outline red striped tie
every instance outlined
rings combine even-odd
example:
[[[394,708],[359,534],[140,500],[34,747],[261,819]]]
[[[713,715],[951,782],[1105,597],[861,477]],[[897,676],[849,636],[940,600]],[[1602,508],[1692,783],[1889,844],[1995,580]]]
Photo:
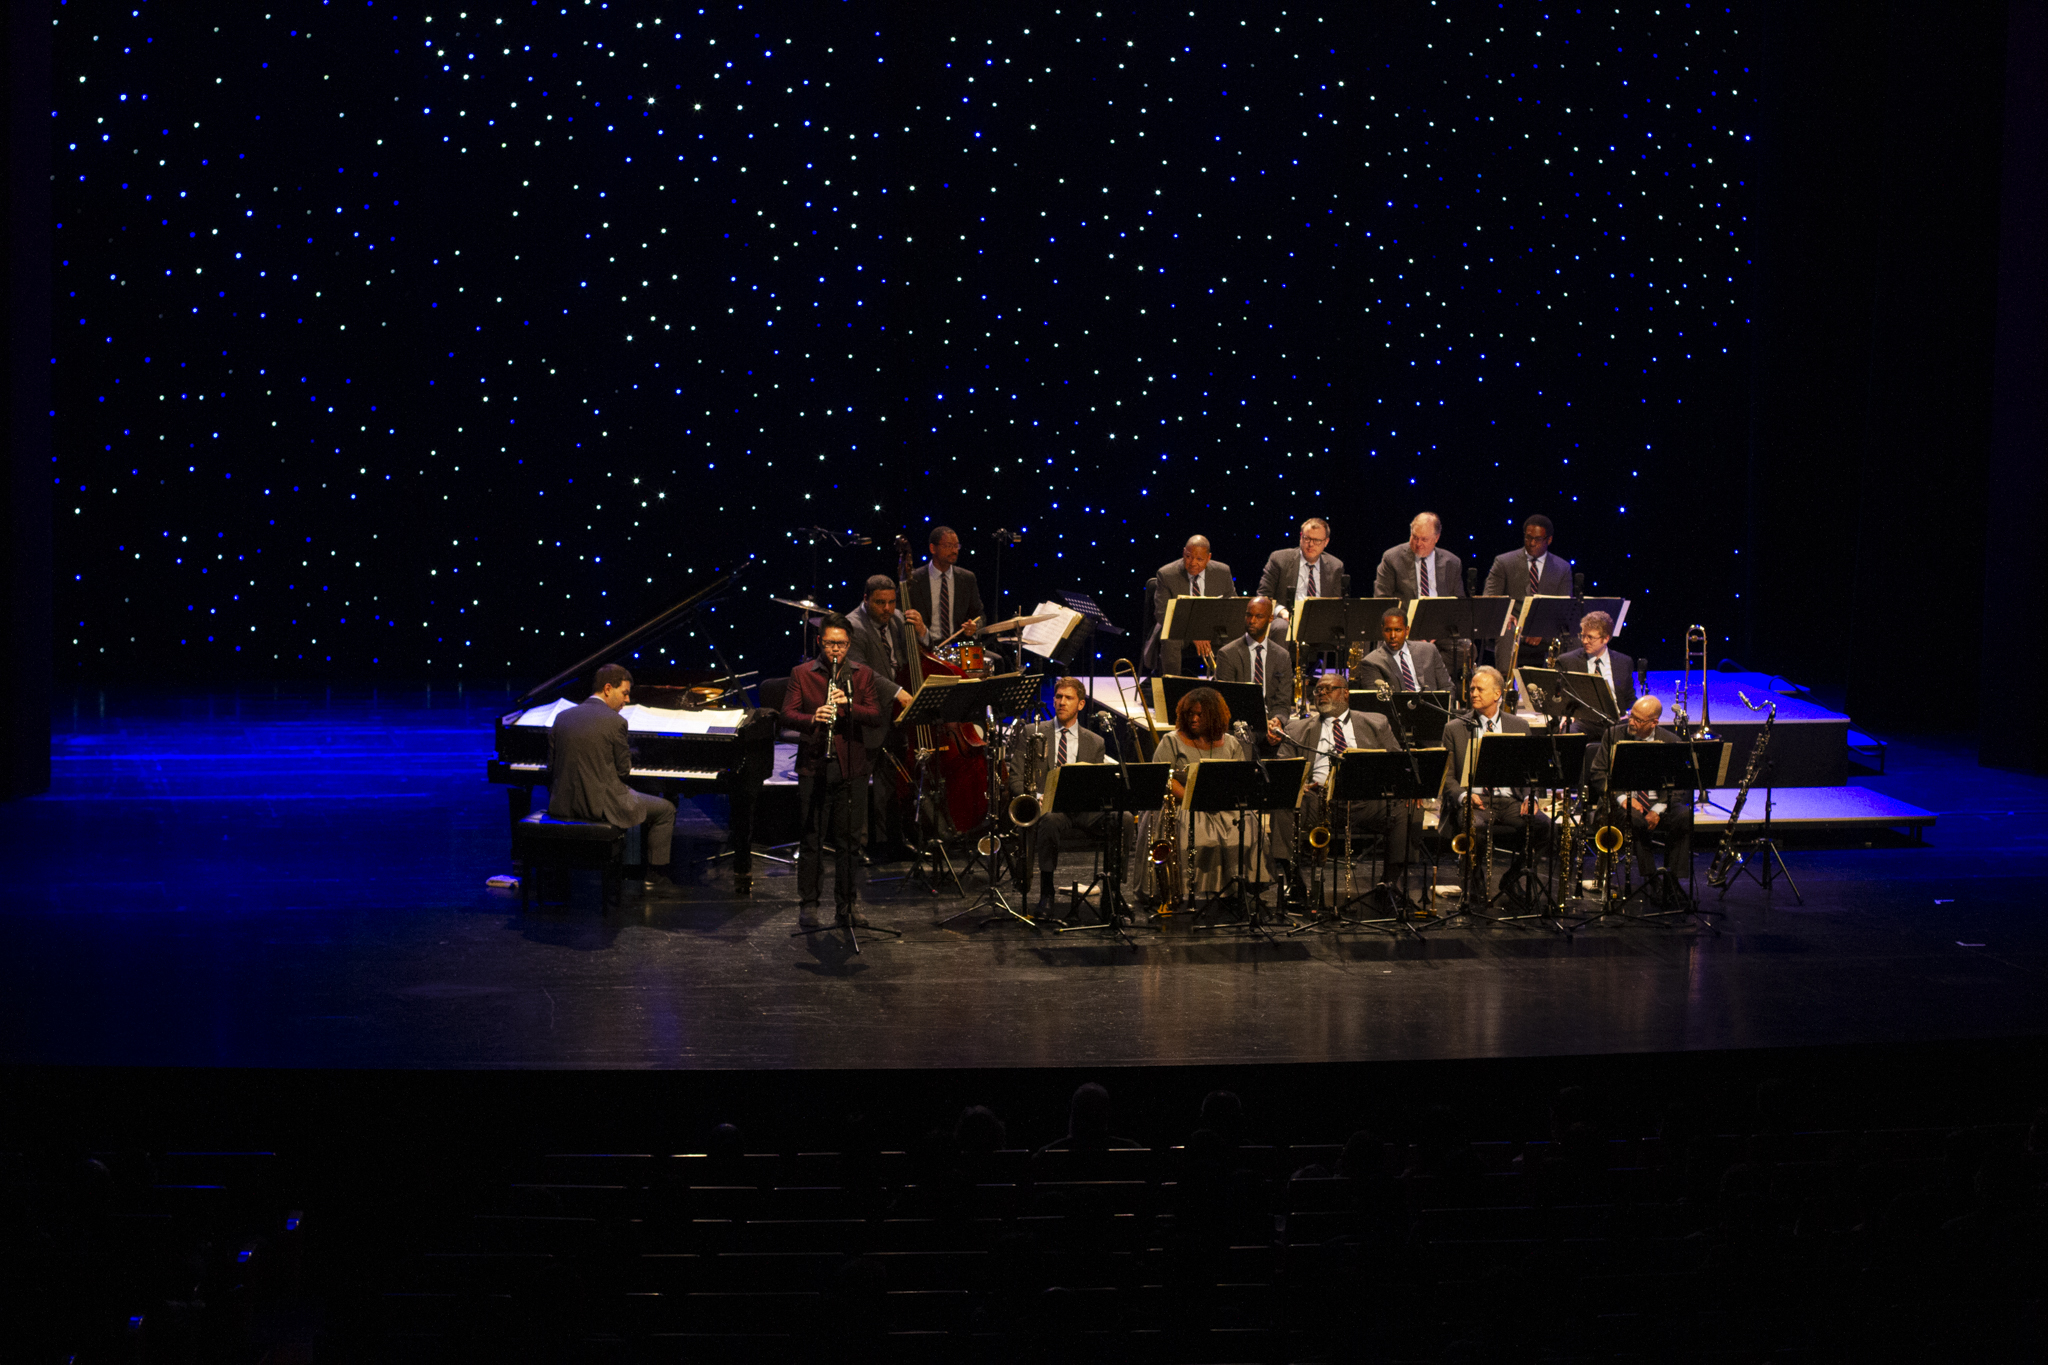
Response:
[[[1419,595],[1425,597],[1433,595],[1431,584],[1428,557],[1418,559],[1418,573]]]

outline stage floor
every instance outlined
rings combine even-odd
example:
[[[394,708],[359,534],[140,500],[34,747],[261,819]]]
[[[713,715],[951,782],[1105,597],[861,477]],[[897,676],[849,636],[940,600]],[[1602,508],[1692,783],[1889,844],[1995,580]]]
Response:
[[[1718,934],[1654,925],[1593,926],[1570,938],[1506,927],[1446,928],[1417,943],[1360,932],[1256,942],[1235,934],[1141,933],[1136,950],[1016,925],[933,927],[963,902],[879,881],[862,889],[873,921],[907,931],[853,956],[837,933],[794,939],[794,875],[771,865],[750,900],[733,897],[725,865],[602,914],[587,883],[575,905],[521,914],[517,894],[484,885],[508,866],[503,795],[482,779],[502,692],[339,690],[80,694],[58,719],[53,792],[6,808],[0,1062],[61,1065],[466,1068],[876,1068],[1161,1065],[1597,1054],[2035,1035],[2048,1032],[2048,938],[2041,911],[2048,782],[1981,770],[1964,742],[1894,739],[1886,775],[1857,785],[1939,815],[1925,846],[1896,835],[1794,835],[1787,855],[1806,904],[1738,885]]]

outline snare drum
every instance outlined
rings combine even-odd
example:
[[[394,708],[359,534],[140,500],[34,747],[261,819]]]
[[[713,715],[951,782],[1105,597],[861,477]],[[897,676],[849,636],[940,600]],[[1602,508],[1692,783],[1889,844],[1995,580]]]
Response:
[[[960,641],[947,646],[939,652],[939,657],[971,676],[982,676],[993,672],[982,645],[969,641]]]

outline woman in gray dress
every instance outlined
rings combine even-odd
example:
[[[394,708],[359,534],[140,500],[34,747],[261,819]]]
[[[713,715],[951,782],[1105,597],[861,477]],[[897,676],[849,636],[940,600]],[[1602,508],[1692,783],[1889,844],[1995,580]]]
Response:
[[[1175,729],[1160,740],[1152,761],[1193,767],[1207,760],[1247,761],[1255,757],[1230,732],[1230,713],[1220,693],[1203,686],[1184,695],[1175,710]],[[1190,897],[1216,894],[1237,874],[1240,817],[1234,814],[1206,812],[1190,816],[1183,807],[1178,816],[1184,892]],[[1256,859],[1258,841],[1254,830],[1245,831],[1245,851]],[[1185,787],[1179,781],[1172,784],[1176,801],[1184,801]]]

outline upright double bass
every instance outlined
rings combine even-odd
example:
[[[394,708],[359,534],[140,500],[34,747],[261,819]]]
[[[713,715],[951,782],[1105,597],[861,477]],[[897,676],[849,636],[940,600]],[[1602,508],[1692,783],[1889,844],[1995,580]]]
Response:
[[[916,817],[921,798],[926,831],[945,841],[978,832],[989,815],[989,764],[987,740],[980,727],[961,722],[898,728],[891,741],[891,767],[899,805],[906,820]],[[928,675],[963,676],[963,670],[920,645],[917,628],[908,619],[914,548],[906,535],[896,537],[897,555],[898,629],[902,632],[898,686],[914,697]]]

